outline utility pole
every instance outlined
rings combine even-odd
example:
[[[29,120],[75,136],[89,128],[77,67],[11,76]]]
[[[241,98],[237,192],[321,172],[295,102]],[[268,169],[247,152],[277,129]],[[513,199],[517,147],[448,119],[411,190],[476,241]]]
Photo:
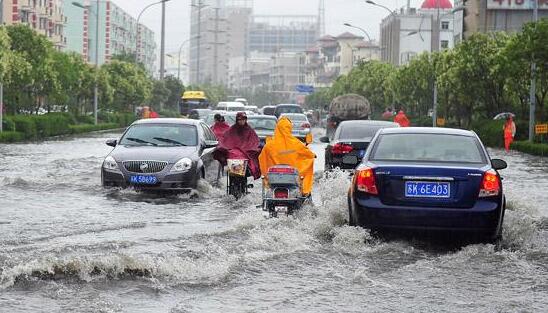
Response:
[[[161,31],[161,45],[160,66],[160,80],[164,80],[165,70],[165,13],[166,5],[164,0],[162,3],[162,10]],[[160,104],[161,108],[164,104]]]
[[[96,3],[96,32],[95,37],[96,35],[95,48],[95,73],[94,96],[94,124],[97,125],[98,123],[98,71],[99,55],[98,57],[99,49],[99,18],[100,2],[97,0]]]
[[[214,67],[213,80],[214,84],[218,84],[218,42],[219,22],[219,12],[220,8],[216,7],[215,9],[214,7],[215,13],[215,22],[214,43]]]
[[[200,67],[201,47],[201,10],[203,7],[202,0],[198,0],[197,11],[198,9],[198,27],[197,48],[197,56],[196,79],[196,83],[199,84],[201,80],[200,79]]]
[[[432,119],[433,127],[437,127],[437,104],[438,100],[437,79],[436,74],[434,69],[433,95],[433,106]],[[439,51],[440,39],[440,23],[439,4],[439,0],[436,0],[436,5],[437,11],[436,22],[432,24],[432,28],[436,27],[436,36],[434,36],[435,40],[434,45],[432,50],[435,51]]]
[[[534,55],[532,59],[531,70],[531,75],[530,98],[530,105],[529,128],[529,141],[532,142],[534,141],[534,129],[535,121],[536,99],[536,64],[534,60]],[[536,23],[538,23],[538,4],[537,0],[531,0],[533,3],[533,21],[535,24],[535,30],[536,28]]]

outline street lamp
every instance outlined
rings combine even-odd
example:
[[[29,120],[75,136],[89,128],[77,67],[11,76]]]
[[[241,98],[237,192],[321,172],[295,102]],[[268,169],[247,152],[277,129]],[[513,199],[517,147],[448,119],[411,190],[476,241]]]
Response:
[[[181,61],[181,56],[182,50],[185,44],[189,42],[192,39],[190,38],[181,43],[178,53],[178,73],[177,77],[180,82]]]
[[[138,62],[138,55],[139,31],[139,22],[142,15],[146,10],[153,6],[162,3],[163,5],[166,1],[167,2],[171,0],[162,0],[148,5],[142,9],[138,16],[136,23],[136,31],[135,58],[135,62]],[[162,28],[162,47],[161,48],[162,52],[161,52],[163,56],[164,42],[165,30],[166,29]],[[162,26],[163,28],[163,26],[165,22],[165,17],[163,14],[162,19]],[[163,69],[164,68],[159,69],[162,71]]]
[[[371,42],[371,39],[367,31],[364,29],[360,27],[352,25],[348,23],[344,23],[343,25],[349,27],[357,29],[361,31],[365,34],[368,39],[369,42]]]
[[[96,23],[95,58],[95,66],[94,89],[94,124],[97,125],[98,123],[98,65],[99,41],[99,12],[100,4],[98,0],[96,2],[97,6],[96,7],[96,12],[93,12],[90,5],[85,6],[78,2],[72,2],[72,6],[73,5],[80,8],[85,9],[92,13],[96,15]]]
[[[375,3],[376,2],[370,0],[366,0],[365,3],[375,6],[380,7],[386,10],[394,17],[395,17],[395,13],[392,10],[385,6],[381,4]],[[393,39],[392,32],[392,27],[390,27],[388,39],[389,43],[387,46],[388,47],[392,48],[393,45],[392,40]],[[393,49],[386,49],[385,53],[387,58],[389,58],[389,55],[391,60],[392,50]]]

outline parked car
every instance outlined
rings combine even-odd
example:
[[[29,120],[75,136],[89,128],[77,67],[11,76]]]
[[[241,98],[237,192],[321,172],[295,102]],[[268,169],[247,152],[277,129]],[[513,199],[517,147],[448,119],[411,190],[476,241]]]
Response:
[[[269,105],[261,108],[261,113],[264,115],[276,115],[274,114],[275,112],[276,106],[273,106]]]
[[[282,113],[279,118],[286,117],[290,119],[292,123],[292,135],[296,137],[305,143],[307,135],[311,134],[311,126],[306,115],[297,113]]]
[[[236,120],[236,116],[237,112],[216,111],[212,111],[205,119],[204,121],[208,126],[212,126],[215,122],[214,118],[215,114],[220,114],[225,118],[225,122],[230,125],[231,125],[235,124]]]
[[[329,170],[337,167],[341,169],[353,169],[361,162],[372,139],[378,130],[384,128],[388,128],[399,127],[399,124],[391,122],[371,120],[355,120],[351,121],[344,121],[340,123],[335,132],[331,141],[327,136],[320,138],[320,141],[328,144],[325,149],[325,170]]]
[[[199,120],[204,121],[206,118],[212,111],[211,109],[194,109],[190,111],[188,117],[191,119]]]
[[[259,137],[262,145],[264,145],[266,138],[274,135],[274,131],[276,127],[277,120],[274,116],[266,115],[253,115],[248,117],[248,123],[255,131]]]
[[[297,113],[304,114],[303,110],[301,106],[297,104],[280,104],[276,106],[274,114],[278,119],[282,113]]]
[[[205,179],[212,182],[217,178],[218,162],[213,159],[212,154],[218,143],[215,136],[206,124],[200,121],[190,119],[165,118],[161,119],[149,119],[136,121],[125,131],[119,141],[111,139],[107,141],[107,145],[114,147],[105,159],[102,165],[101,176],[103,187],[133,187],[144,190],[185,191],[196,188],[199,179]]]
[[[362,163],[356,168],[348,197],[350,224],[377,230],[389,229],[419,231],[438,231],[480,236],[481,240],[495,241],[501,237],[505,206],[502,181],[498,171],[507,167],[506,161],[498,159],[491,159],[486,149],[476,134],[472,131],[444,128],[386,128],[378,131],[368,148]]]

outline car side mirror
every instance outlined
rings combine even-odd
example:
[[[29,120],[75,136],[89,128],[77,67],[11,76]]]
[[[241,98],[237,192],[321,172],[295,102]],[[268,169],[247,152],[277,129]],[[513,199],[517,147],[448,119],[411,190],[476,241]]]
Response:
[[[216,146],[220,143],[218,141],[214,140],[206,140],[205,142],[205,146],[206,150],[208,148],[213,148],[218,147]]]
[[[325,136],[319,138],[320,142],[324,143],[328,143],[330,142],[329,137]]]
[[[115,139],[110,139],[106,141],[106,145],[113,147],[116,147],[117,143],[117,140]]]
[[[507,168],[507,164],[504,160],[498,159],[493,159],[491,160],[491,164],[493,168],[493,169],[498,170],[506,169]]]

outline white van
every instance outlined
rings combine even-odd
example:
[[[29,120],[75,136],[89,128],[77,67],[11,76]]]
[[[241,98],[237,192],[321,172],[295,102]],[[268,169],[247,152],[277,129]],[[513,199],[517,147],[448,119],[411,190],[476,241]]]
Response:
[[[245,110],[245,105],[239,102],[219,102],[217,105],[216,110],[226,111],[233,112],[244,112]]]

